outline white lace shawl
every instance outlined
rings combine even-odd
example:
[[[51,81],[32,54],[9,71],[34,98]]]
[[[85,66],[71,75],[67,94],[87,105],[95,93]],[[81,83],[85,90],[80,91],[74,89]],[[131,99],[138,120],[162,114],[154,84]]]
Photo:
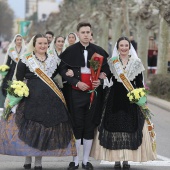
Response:
[[[48,53],[47,55],[48,55],[47,59],[46,59],[43,64],[41,61],[37,60],[34,54],[32,52],[31,56],[32,55],[39,67],[48,77],[51,77],[53,73],[54,73],[57,68],[57,67],[60,63],[60,60],[57,55],[53,55]],[[25,55],[24,54],[21,58],[22,62],[26,64],[26,65],[29,69],[30,71],[34,73],[34,71],[30,66],[26,58],[25,59]]]
[[[15,46],[14,49],[15,49],[17,56],[18,54],[18,58],[20,58],[23,53],[24,53],[26,49],[25,45],[24,48],[22,45],[22,48],[19,54],[17,51]],[[13,61],[16,62],[16,61],[11,52],[10,53],[10,50],[8,54]],[[19,61],[19,60],[18,59],[18,61]]]
[[[124,72],[125,76],[130,80],[128,81],[133,81],[137,75],[141,73],[145,70],[143,65],[140,59],[138,58],[130,57],[127,65],[126,66],[125,71],[124,69],[125,73]],[[112,59],[110,58],[108,61],[109,66],[112,74],[114,75],[118,82],[121,82],[120,78],[118,76],[114,67]],[[123,70],[123,67],[122,68]]]

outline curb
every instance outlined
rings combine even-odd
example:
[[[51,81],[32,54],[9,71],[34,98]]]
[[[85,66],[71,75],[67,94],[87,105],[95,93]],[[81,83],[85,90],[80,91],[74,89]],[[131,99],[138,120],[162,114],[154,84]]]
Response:
[[[170,112],[170,102],[167,101],[153,96],[149,96],[148,94],[147,99],[148,103],[149,103],[156,106],[161,108],[162,109],[166,110],[166,111]]]

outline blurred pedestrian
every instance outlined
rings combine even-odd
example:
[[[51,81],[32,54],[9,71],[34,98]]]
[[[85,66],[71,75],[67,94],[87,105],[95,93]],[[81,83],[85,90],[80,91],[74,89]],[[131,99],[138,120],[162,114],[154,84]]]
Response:
[[[93,33],[91,33],[90,43],[95,43],[94,36],[93,38]]]
[[[54,35],[55,34],[51,31],[47,31],[45,35],[48,41],[48,47],[49,47],[51,42],[52,42]]]

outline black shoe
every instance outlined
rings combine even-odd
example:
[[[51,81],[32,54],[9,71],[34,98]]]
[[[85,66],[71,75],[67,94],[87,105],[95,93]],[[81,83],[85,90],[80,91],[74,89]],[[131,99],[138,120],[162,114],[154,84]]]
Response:
[[[79,163],[76,167],[75,165],[75,162],[70,162],[69,167],[68,166],[67,170],[73,170],[78,169],[79,165]]]
[[[26,169],[31,169],[31,164],[24,164],[23,168],[24,167]]]
[[[129,170],[130,169],[130,165],[128,164],[123,164],[123,169]]]
[[[91,163],[89,162],[88,161],[86,165],[83,164],[83,161],[82,163],[82,168],[85,169],[89,170],[93,170],[93,167]]]
[[[114,167],[114,169],[118,169],[117,170],[121,169],[121,164],[115,164]]]
[[[35,165],[34,170],[42,170],[42,166],[36,166]]]

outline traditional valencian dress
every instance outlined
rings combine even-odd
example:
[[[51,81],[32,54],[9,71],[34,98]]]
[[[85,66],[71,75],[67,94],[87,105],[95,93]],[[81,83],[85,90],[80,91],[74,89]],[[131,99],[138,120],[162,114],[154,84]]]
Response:
[[[48,54],[46,60],[43,62],[38,60],[34,54],[31,53],[22,57],[18,64],[16,76],[17,80],[26,81],[27,85],[29,89],[29,95],[27,98],[23,98],[16,109],[13,107],[13,112],[10,116],[7,121],[3,120],[0,121],[0,154],[12,155],[21,156],[65,156],[76,155],[75,139],[73,133],[71,124],[68,117],[68,111],[62,93],[55,84],[50,77],[56,74],[59,59],[52,55]]]
[[[69,35],[72,34],[75,36],[75,43],[79,42],[79,38],[78,37],[75,33],[71,32],[67,35],[67,36],[64,43],[63,48],[62,52],[63,50],[64,52],[66,48],[70,46],[68,40]]]
[[[22,41],[21,50],[19,51],[17,51],[15,41],[17,37],[18,36],[23,37],[19,34],[16,34],[14,38],[9,46],[7,53],[5,57],[4,64],[8,65],[10,68],[7,74],[4,78],[2,84],[2,93],[6,98],[6,90],[8,86],[8,81],[12,80],[15,70],[17,64],[19,60],[21,55],[24,53],[25,49],[25,43],[23,38]]]
[[[125,69],[121,64],[119,59],[119,67],[117,67],[117,71],[113,66],[113,62],[110,58],[109,62],[110,69],[113,75],[112,77],[113,85],[108,90],[106,94],[104,106],[103,108],[102,119],[97,131],[96,132],[91,152],[91,156],[97,159],[111,161],[129,161],[142,162],[156,159],[156,152],[154,143],[151,134],[148,130],[148,124],[144,117],[140,107],[136,103],[131,104],[127,95],[128,91],[122,81],[118,75],[120,73],[125,76],[130,82],[133,88],[138,88],[143,87],[143,79],[142,72],[144,69],[140,59],[135,57],[131,56]]]

